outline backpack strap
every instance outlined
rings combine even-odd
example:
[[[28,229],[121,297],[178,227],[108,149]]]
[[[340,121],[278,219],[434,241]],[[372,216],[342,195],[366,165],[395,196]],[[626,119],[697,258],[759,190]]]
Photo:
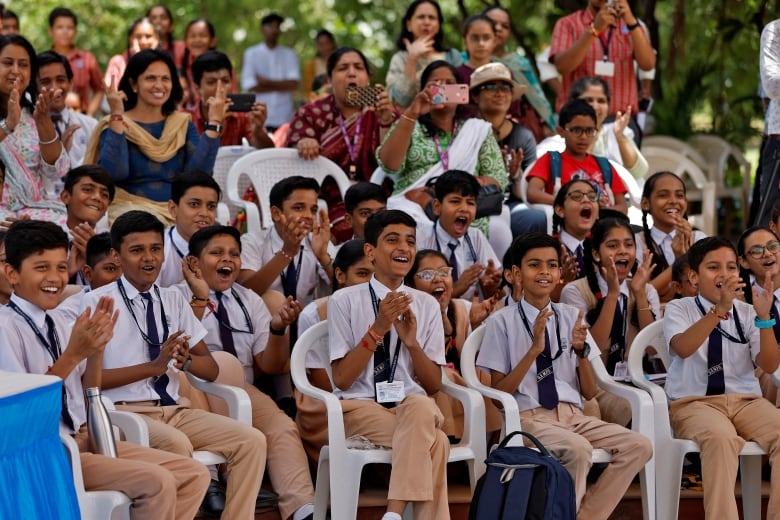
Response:
[[[601,156],[593,155],[600,168],[605,185],[612,185],[612,168],[608,158]]]
[[[557,193],[560,188],[561,184],[562,164],[562,160],[561,153],[557,151],[549,151],[548,154],[550,158],[550,168],[551,180],[553,183],[553,193]]]

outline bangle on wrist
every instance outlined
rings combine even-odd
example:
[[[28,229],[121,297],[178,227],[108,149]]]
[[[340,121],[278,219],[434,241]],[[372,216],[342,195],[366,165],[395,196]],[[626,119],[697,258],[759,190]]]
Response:
[[[648,306],[649,307],[641,308],[637,308],[637,312],[648,311],[652,311],[652,307]]]
[[[417,120],[417,119],[410,116],[405,113],[403,113],[399,116],[403,119],[412,123],[412,124],[416,124]]]
[[[771,317],[767,320],[762,320],[755,316],[754,323],[757,328],[762,329],[773,328],[776,323],[776,319]]]
[[[14,131],[14,129],[11,129],[7,124],[7,120],[8,119],[4,118],[0,121],[0,129],[7,135],[11,135]]]
[[[208,304],[204,302],[205,303],[196,303],[195,301],[191,301],[189,304],[191,307],[196,308],[205,308]]]
[[[208,300],[208,298],[200,298],[193,294],[191,298],[192,301],[205,302],[209,301]]]
[[[374,331],[372,327],[368,327],[367,332],[368,336],[378,345],[382,343],[383,339]]]
[[[59,136],[55,133],[54,137],[49,140],[45,141],[41,141],[39,138],[39,145],[47,145],[55,143],[59,138]]]
[[[717,317],[722,321],[725,320],[729,319],[729,313],[727,310],[724,314],[719,314],[717,309],[717,305],[713,305],[710,309],[708,313]]]
[[[294,257],[288,254],[282,249],[281,249],[276,252],[277,255],[281,255],[282,256],[289,261],[293,261]]]
[[[112,113],[109,117],[109,121],[112,122],[122,122],[124,121],[123,116],[123,114],[116,113]]]
[[[287,328],[288,327],[284,327],[281,329],[275,329],[271,323],[269,323],[269,331],[271,335],[278,336],[284,336],[286,332]]]

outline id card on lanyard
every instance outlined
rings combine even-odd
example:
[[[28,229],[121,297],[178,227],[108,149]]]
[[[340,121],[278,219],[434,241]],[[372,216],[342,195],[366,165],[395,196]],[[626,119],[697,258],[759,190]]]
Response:
[[[599,35],[598,39],[601,44],[603,51],[603,60],[596,60],[594,70],[594,74],[598,76],[614,77],[615,73],[615,63],[609,60],[609,47],[613,34],[613,27],[610,27],[607,31],[606,41]]]
[[[394,381],[394,377],[400,355],[401,339],[397,338],[395,350],[391,360],[389,354],[390,345],[382,344],[380,348],[384,349],[388,357],[386,362],[390,361],[389,376],[387,381],[375,382],[376,401],[381,404],[384,403],[396,403],[401,401],[405,398],[404,381]],[[379,301],[373,288],[369,282],[369,288],[375,317],[378,315]]]

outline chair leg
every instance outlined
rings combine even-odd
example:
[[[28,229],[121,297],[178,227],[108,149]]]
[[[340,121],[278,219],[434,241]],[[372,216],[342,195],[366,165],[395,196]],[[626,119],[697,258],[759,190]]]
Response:
[[[740,457],[740,467],[743,515],[745,520],[759,520],[761,517],[761,473],[762,457],[757,455],[746,455]]]
[[[643,516],[644,520],[655,520],[657,507],[656,500],[656,477],[655,458],[652,458],[644,467],[640,473],[640,482],[642,495],[643,509]]]
[[[676,520],[678,514],[680,495],[680,488],[684,454],[672,448],[661,449],[656,452],[657,461],[656,470],[656,495],[659,499],[656,502],[657,516],[658,520]]]
[[[360,481],[362,470],[362,464],[355,467],[349,464],[349,461],[331,461],[330,484],[331,519],[350,519],[357,518],[357,514],[359,495]]]
[[[330,465],[329,460],[321,455],[318,464],[315,489],[314,514],[314,520],[325,520],[328,507],[328,501],[330,489]]]

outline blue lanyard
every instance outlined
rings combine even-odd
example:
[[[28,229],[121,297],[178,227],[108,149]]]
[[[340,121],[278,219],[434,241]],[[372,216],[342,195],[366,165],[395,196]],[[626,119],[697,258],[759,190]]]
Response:
[[[232,332],[254,334],[254,330],[248,310],[233,287],[231,287],[231,295],[237,302],[241,309],[244,316],[247,327],[247,330],[241,330],[233,327],[229,324],[223,322],[217,313],[216,308],[212,309],[212,314],[221,326]]]
[[[550,303],[551,310],[553,311],[555,322],[555,328],[558,351],[556,355],[549,358],[553,361],[559,358],[564,351],[561,347],[560,326],[559,317],[554,305]],[[524,325],[532,342],[535,340],[534,335],[527,317],[522,306],[522,299],[517,302],[517,307]],[[548,357],[543,351],[541,356]]]
[[[469,249],[473,262],[476,263],[478,259],[476,252],[467,230],[465,235],[463,237]],[[437,250],[443,254],[444,254],[441,247],[437,231],[438,219],[434,221],[433,231]]]
[[[606,42],[599,35],[598,40],[600,41],[603,51],[603,61],[608,61],[609,46],[613,35],[613,27],[610,27],[607,31],[607,35]]]
[[[176,246],[173,236],[173,231],[174,227],[170,227],[172,228],[169,228],[169,233],[170,242],[172,246],[176,252],[180,257],[180,258],[184,258],[185,254]]]
[[[389,384],[393,382],[396,369],[400,353],[401,341],[400,337],[397,337],[395,351],[391,361],[391,365],[388,380]],[[379,300],[370,282],[369,283],[369,288],[375,319],[378,314],[379,306]],[[389,345],[384,345],[384,342],[380,348],[387,348],[389,353]]]
[[[136,316],[133,310],[133,306],[127,295],[126,291],[120,278],[116,283],[121,294],[123,300],[135,323],[138,330],[147,344],[159,347],[167,341],[169,334],[168,324],[165,315],[165,311],[159,289],[155,284],[154,286],[155,292],[160,302],[160,307],[162,316],[163,334],[163,338],[161,342],[154,342],[149,337],[141,328]]]
[[[61,354],[61,349],[60,342],[56,327],[54,327],[53,332],[54,345],[51,345],[38,328],[30,316],[26,313],[14,302],[10,299],[8,306],[23,317],[35,334],[38,340],[51,356],[53,361],[57,361]]]

